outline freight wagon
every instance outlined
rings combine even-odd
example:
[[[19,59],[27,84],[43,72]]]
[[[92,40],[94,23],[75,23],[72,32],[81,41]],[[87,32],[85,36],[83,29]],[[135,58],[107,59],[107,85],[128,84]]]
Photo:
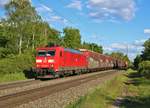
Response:
[[[93,70],[97,70],[95,71],[100,70],[113,69],[114,65],[114,61],[112,57],[108,56],[95,52],[85,49],[80,49],[81,52],[85,55],[86,55],[86,56],[88,63],[88,69]]]

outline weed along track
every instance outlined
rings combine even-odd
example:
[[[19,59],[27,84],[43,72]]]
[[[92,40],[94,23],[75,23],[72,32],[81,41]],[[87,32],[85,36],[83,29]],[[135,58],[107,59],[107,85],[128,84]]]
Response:
[[[59,83],[57,84],[55,84],[43,87],[38,88],[25,91],[12,94],[3,96],[0,97],[0,108],[15,107],[23,104],[26,103],[39,99],[52,94],[55,93],[68,89],[72,87],[75,87],[80,85],[81,84],[86,83],[92,80],[99,79],[97,78],[102,78],[106,76],[110,76],[117,73],[117,71],[108,71],[104,72],[92,73],[91,74],[87,76],[86,74],[84,77],[80,77],[75,79],[74,78],[73,76],[72,79],[68,81]]]

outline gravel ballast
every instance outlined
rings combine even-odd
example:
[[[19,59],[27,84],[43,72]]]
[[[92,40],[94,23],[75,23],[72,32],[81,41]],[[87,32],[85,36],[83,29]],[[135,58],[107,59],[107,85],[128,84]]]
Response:
[[[115,77],[115,76],[120,75],[121,72],[116,72],[118,73],[114,72],[116,73],[109,75],[99,78],[96,79],[79,85],[79,86],[74,87],[67,89],[63,91],[58,92],[37,100],[30,102],[29,103],[18,106],[18,108],[65,108],[67,105],[72,103],[76,101],[82,96],[86,95],[88,92],[92,90],[96,87],[102,84],[106,81],[110,80]],[[80,77],[82,76],[78,76],[76,77]]]
[[[11,88],[3,90],[0,90],[0,96],[3,96],[8,95],[14,93],[16,93],[24,91],[33,89],[42,87],[56,84],[63,82],[65,82],[69,81],[73,79],[76,79],[92,75],[98,74],[100,73],[88,73],[90,74],[85,74],[77,76],[67,77],[58,79],[54,79],[49,81],[43,81],[29,85],[19,87]],[[100,72],[103,73],[107,71],[102,71],[104,72]],[[110,71],[112,71],[111,69]]]

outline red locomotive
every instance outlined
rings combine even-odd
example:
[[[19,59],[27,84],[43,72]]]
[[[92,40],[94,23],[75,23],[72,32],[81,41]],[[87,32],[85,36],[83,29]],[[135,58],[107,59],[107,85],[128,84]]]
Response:
[[[99,70],[103,70],[117,68],[126,68],[127,66],[127,65],[124,61],[118,60],[109,56],[108,56],[91,51],[84,49],[76,50],[67,48],[59,47],[46,47],[44,48],[37,48],[36,53],[37,51],[36,58],[36,65],[34,69],[35,74],[37,78],[50,78],[62,76],[66,74],[74,74],[97,71]]]

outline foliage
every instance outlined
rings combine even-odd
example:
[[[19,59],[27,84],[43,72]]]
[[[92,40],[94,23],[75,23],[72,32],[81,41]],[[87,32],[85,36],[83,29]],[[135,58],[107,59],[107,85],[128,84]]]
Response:
[[[13,81],[24,80],[28,78],[26,78],[24,73],[12,73],[14,74],[9,74],[3,75],[0,79],[0,83],[4,82],[8,82]]]
[[[142,60],[150,60],[150,39],[148,39],[144,44],[144,52],[143,50],[141,57],[142,55]]]
[[[29,0],[12,0],[14,1],[10,1],[9,4],[7,4],[5,8],[7,17],[6,18],[1,20],[0,23],[0,42],[2,42],[0,45],[0,47],[6,48],[12,50],[11,53],[16,54],[20,54],[25,51],[25,50],[30,49],[34,50],[36,47],[43,46],[47,45],[48,41],[54,41],[59,40],[59,35],[60,35],[58,31],[50,27],[48,23],[44,22],[41,18],[37,13],[34,7],[33,8]]]
[[[35,61],[33,56],[30,54],[20,54],[22,55],[12,56],[9,58],[7,58],[0,60],[0,75],[11,74],[23,72],[23,71],[32,67],[34,62]]]
[[[150,74],[149,68],[150,70],[150,65],[149,67],[150,63],[149,60],[150,62],[150,39],[149,39],[146,41],[145,42],[143,46],[144,46],[144,51],[142,51],[142,54],[137,56],[134,60],[134,65],[136,68],[137,69],[138,69],[140,73],[147,76],[148,78]]]
[[[65,28],[64,28],[63,32],[64,32],[63,42],[64,40],[63,46],[76,49],[79,48],[80,48],[81,44],[81,38],[80,31],[77,29],[69,27]]]
[[[64,36],[61,37],[61,35],[59,31],[53,28],[39,16],[35,9],[31,4],[30,0],[10,0],[10,1],[5,7],[6,17],[1,19],[0,20],[0,75],[6,76],[18,74],[18,73],[30,68],[31,67],[33,67],[34,58],[30,52],[34,52],[36,47],[44,47],[47,45],[59,45],[70,48],[74,48],[77,49],[82,47],[81,40],[80,30],[75,28],[67,27],[63,29]],[[93,51],[101,52],[102,54],[102,47],[97,45],[98,44],[91,43],[93,44],[89,44],[89,48],[94,50]]]
[[[118,52],[113,52],[109,55],[111,56],[118,59],[125,61],[127,61],[129,66],[133,65],[132,64],[127,55],[122,54],[124,53]]]
[[[148,108],[150,105],[150,80],[147,79],[143,77],[136,71],[130,71],[132,72],[127,72],[129,77],[128,78],[128,82],[130,83],[126,84],[124,92],[125,93],[126,93],[125,97],[123,94],[124,99],[125,100],[121,101],[121,103],[120,107],[123,108]]]
[[[81,42],[81,38],[80,31],[79,30],[75,28],[67,27],[66,29],[65,27],[63,34],[64,32],[64,35],[61,40],[63,41],[60,41],[60,42],[62,46],[76,49],[82,48],[91,50],[99,53],[103,53],[103,51],[102,46],[98,45],[95,43],[89,43],[83,42],[83,45]]]
[[[2,58],[6,58],[11,52],[11,50],[6,48],[0,47],[0,60]]]
[[[128,62],[128,65],[131,66],[132,64],[127,55],[124,55],[123,60]]]
[[[3,30],[1,30],[5,28],[0,28],[1,32],[0,30],[0,47],[7,47],[5,45],[7,44],[9,40],[8,41],[7,37],[4,37],[3,34]]]
[[[82,48],[94,51],[99,53],[103,53],[103,49],[102,46],[98,45],[95,43],[91,43],[83,42]]]
[[[150,61],[142,61],[139,65],[139,72],[144,76],[148,78],[150,78]]]
[[[4,25],[9,28],[11,33],[12,33],[12,36],[9,38],[13,37],[11,38],[16,39],[12,42],[18,44],[16,45],[18,49],[18,53],[21,54],[23,50],[23,47],[30,43],[30,38],[31,38],[28,31],[31,30],[35,31],[29,27],[35,28],[34,27],[34,23],[39,21],[40,19],[37,14],[35,10],[31,5],[29,1],[30,0],[12,0],[14,1],[10,1],[10,3],[6,5],[7,18],[4,22]],[[32,35],[34,35],[33,32]],[[33,23],[33,27],[32,25]],[[28,29],[29,28],[31,29]]]
[[[87,96],[82,97],[75,103],[66,107],[67,108],[106,108],[110,107],[111,104],[113,104],[113,100],[114,100],[120,95],[124,85],[123,84],[125,80],[126,82],[126,78],[122,75],[121,76],[113,78],[112,80],[105,83],[99,87],[98,87],[86,95]]]
[[[86,96],[82,97],[75,103],[66,107],[67,108],[103,108],[116,107],[116,106],[120,108],[149,108],[150,104],[150,80],[146,79],[143,77],[141,77],[137,71],[134,71],[130,69],[127,72],[126,70],[126,75],[121,75],[116,78],[115,78],[107,83],[106,83],[100,87],[95,89],[95,90],[87,94]]]
[[[30,1],[28,0],[12,0],[14,1],[10,1],[5,7],[7,17],[0,20],[0,47],[5,50],[9,50],[10,52],[10,54],[19,54],[23,53],[27,50],[34,50],[36,47],[49,45],[53,44],[56,45],[60,45],[66,47],[77,49],[82,47],[81,43],[81,39],[80,30],[75,28],[69,27],[64,28],[63,32],[65,36],[61,37],[60,38],[60,33],[59,31],[55,29],[50,27],[48,23],[43,21],[42,19],[37,13],[34,7],[32,6]],[[88,47],[86,48],[93,49],[93,51],[101,52],[102,54],[102,47],[97,45],[98,44],[91,43],[93,44],[88,44]],[[2,54],[0,54],[4,56],[3,52]],[[85,46],[87,45],[82,45]]]
[[[142,60],[142,57],[139,55],[138,54],[134,60],[134,64],[133,62],[135,69],[138,69],[139,64]]]
[[[115,58],[122,59],[123,59],[124,55],[123,53],[119,52],[112,52],[110,55]]]

